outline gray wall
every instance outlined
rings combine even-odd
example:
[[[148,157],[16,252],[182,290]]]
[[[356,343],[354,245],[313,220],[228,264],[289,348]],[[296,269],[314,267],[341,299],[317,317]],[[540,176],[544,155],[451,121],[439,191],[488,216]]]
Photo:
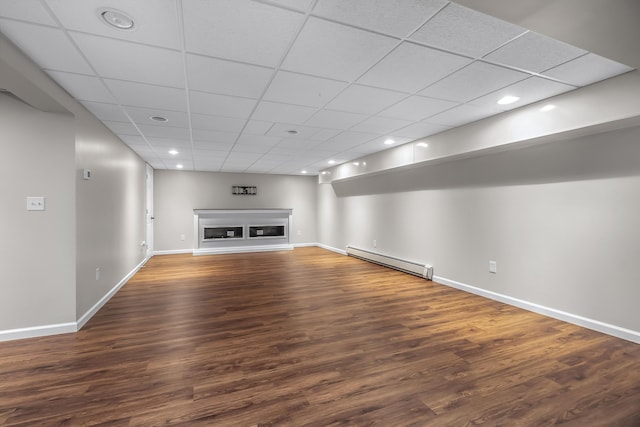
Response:
[[[1,96],[0,135],[5,161],[0,177],[3,199],[1,225],[0,256],[2,260],[2,283],[0,300],[0,331],[75,322],[84,316],[144,260],[144,251],[140,244],[145,238],[145,163],[16,48],[0,35],[0,54],[3,69],[16,71],[0,75],[1,87],[42,98],[42,105],[52,105],[71,114],[43,113],[5,95]],[[47,196],[46,212],[25,212],[27,195]],[[82,168],[91,168],[93,177],[89,182],[82,179]],[[95,268],[102,270],[100,280],[96,280]]]
[[[146,179],[145,164],[138,156],[84,110],[76,110],[76,168],[75,172],[77,219],[77,317],[81,317],[139,264],[145,259],[145,249],[141,244],[145,239],[145,185]],[[84,167],[91,170],[91,179],[85,181],[82,177]],[[96,268],[100,268],[100,279],[96,281]]]
[[[474,158],[321,185],[318,193],[319,213],[318,236],[321,243],[341,249],[348,244],[373,250],[373,240],[377,240],[377,251],[395,256],[432,264],[435,275],[521,300],[639,332],[640,319],[636,305],[640,298],[640,271],[636,267],[640,251],[640,129],[636,127]],[[488,260],[498,261],[498,274],[489,274]]]
[[[0,331],[5,330],[75,322],[75,257],[76,249],[75,228],[74,149],[73,118],[69,115],[40,112],[6,95],[0,94],[0,145],[4,162],[0,170],[0,193],[2,200],[0,211],[0,308]],[[26,211],[26,196],[45,196],[46,211]]]
[[[293,209],[293,227],[291,233],[291,244],[316,243],[317,203],[317,177],[253,174],[247,174],[154,170],[154,251],[172,251],[189,250],[194,248],[193,223],[193,209],[232,209],[289,208]],[[230,193],[232,185],[256,185],[259,193],[255,196],[235,196]],[[183,234],[186,240],[180,239]]]

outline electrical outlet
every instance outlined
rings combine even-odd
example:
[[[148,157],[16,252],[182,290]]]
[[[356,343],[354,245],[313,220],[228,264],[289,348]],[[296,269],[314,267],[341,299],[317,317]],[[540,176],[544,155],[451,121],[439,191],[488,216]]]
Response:
[[[497,262],[495,261],[489,261],[489,272],[492,273],[496,274],[497,272]]]
[[[100,268],[96,268],[95,273],[95,275],[96,281],[100,279]]]
[[[373,240],[373,247],[376,248],[377,246],[377,240]]]
[[[181,241],[185,241],[185,234],[180,234],[180,239]]]

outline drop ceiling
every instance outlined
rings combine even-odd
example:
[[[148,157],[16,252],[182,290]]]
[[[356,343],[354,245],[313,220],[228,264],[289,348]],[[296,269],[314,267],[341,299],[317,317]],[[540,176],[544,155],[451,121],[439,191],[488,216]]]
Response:
[[[127,0],[2,0],[0,7],[0,31],[154,168],[206,171],[288,174],[316,174],[331,164],[349,161],[390,147],[389,140],[399,145],[631,71],[630,67],[446,0],[152,0],[131,2]],[[118,30],[107,25],[99,16],[106,8],[123,12],[135,20],[132,30]],[[496,102],[505,95],[518,96],[518,102],[504,106]]]

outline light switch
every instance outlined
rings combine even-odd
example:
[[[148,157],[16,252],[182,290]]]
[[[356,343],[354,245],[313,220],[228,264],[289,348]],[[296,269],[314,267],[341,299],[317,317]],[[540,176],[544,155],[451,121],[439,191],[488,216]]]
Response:
[[[497,272],[497,262],[495,261],[489,261],[489,272],[492,273],[496,274]]]
[[[44,211],[45,209],[45,197],[27,197],[27,210],[30,211]]]

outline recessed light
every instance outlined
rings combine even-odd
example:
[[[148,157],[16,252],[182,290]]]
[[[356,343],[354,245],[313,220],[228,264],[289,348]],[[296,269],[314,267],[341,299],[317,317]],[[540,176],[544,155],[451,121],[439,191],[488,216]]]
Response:
[[[384,144],[389,145],[391,145],[395,143],[396,142],[392,139],[388,139],[384,141]]]
[[[149,116],[150,120],[158,122],[168,122],[168,120],[166,117],[160,116]]]
[[[178,169],[182,169],[184,166],[181,164],[177,164],[176,167]]]
[[[329,159],[328,164],[332,165],[336,163],[336,161],[334,160],[330,160]]]
[[[287,133],[291,135],[297,135],[298,133],[298,131],[293,129],[291,130],[287,130]]]
[[[134,25],[134,20],[129,16],[123,12],[113,9],[105,9],[100,11],[99,10],[100,16],[105,23],[111,27],[121,30],[129,30],[133,29]]]
[[[549,104],[546,105],[539,110],[542,112],[547,112],[552,110],[556,108],[555,105]]]
[[[420,142],[416,144],[417,146],[426,148],[427,147],[429,146],[428,143],[424,142]]]
[[[173,149],[169,150],[168,153],[172,155],[176,155],[180,153],[177,150]]]
[[[303,174],[307,174],[307,171],[306,170],[302,170],[301,173]]]
[[[501,105],[506,105],[511,104],[519,100],[520,98],[516,96],[507,95],[496,102]]]
[[[359,162],[353,162],[352,164],[355,166],[359,166]]]

